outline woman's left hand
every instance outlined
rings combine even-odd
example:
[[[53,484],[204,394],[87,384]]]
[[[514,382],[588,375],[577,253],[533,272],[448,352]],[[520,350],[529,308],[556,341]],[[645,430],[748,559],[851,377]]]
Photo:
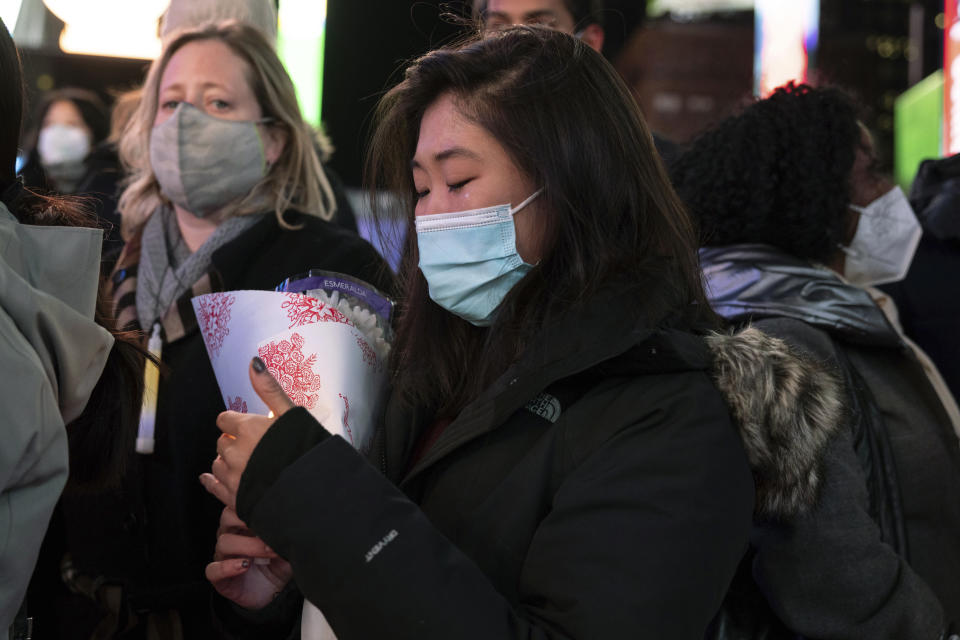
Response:
[[[272,417],[228,411],[219,414],[216,424],[223,433],[217,441],[217,456],[212,465],[212,474],[207,473],[200,475],[200,481],[207,490],[232,510],[236,508],[236,496],[242,474],[254,450],[266,431],[276,419],[294,406],[281,387],[257,357],[250,364],[249,374],[253,388],[271,411]]]

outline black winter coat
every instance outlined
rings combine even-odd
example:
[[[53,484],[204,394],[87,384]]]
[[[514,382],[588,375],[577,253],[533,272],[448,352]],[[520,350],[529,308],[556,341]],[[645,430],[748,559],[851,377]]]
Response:
[[[208,471],[216,455],[217,417],[225,408],[203,341],[197,327],[188,293],[176,303],[188,333],[174,341],[164,340],[162,359],[166,375],[161,379],[157,412],[155,453],[134,458],[122,491],[111,495],[77,496],[64,504],[68,542],[77,571],[121,585],[130,613],[177,611],[187,638],[213,638],[208,605],[212,591],[203,571],[212,558],[221,507],[199,484],[198,475]],[[350,274],[389,292],[393,284],[389,269],[373,248],[355,234],[313,217],[287,214],[287,221],[304,227],[292,230],[280,228],[272,213],[212,254],[212,290],[273,289],[286,278],[314,268]],[[124,293],[117,302],[121,308],[134,297],[122,284],[137,273],[135,265],[124,268],[123,256],[114,279],[115,288]]]
[[[373,465],[298,409],[285,414],[266,434],[250,460],[238,494],[238,513],[274,549],[292,562],[298,588],[323,611],[340,640],[375,638],[700,638],[717,609],[746,546],[754,489],[743,448],[722,397],[710,377],[712,357],[702,338],[678,330],[658,330],[637,320],[638,301],[619,291],[567,316],[537,336],[524,356],[463,411],[410,470],[411,454],[434,416],[390,402]],[[262,630],[238,623],[233,630],[242,637],[272,637]],[[273,627],[277,638],[290,631]]]
[[[905,279],[882,287],[895,299],[904,330],[934,361],[954,396],[960,396],[960,334],[957,330],[957,319],[960,315],[960,155],[924,161],[919,168],[910,193],[910,201],[923,228],[924,233]]]
[[[788,510],[775,517],[759,517],[751,539],[751,552],[731,590],[716,638],[743,640],[813,638],[936,639],[960,619],[960,444],[944,408],[921,366],[866,291],[845,283],[834,275],[766,245],[738,245],[700,250],[713,307],[734,324],[748,323],[783,340],[832,369],[844,383],[841,400],[847,416],[820,454],[821,474],[819,497],[811,510]],[[806,446],[798,434],[787,434],[782,443],[787,459],[803,454]]]

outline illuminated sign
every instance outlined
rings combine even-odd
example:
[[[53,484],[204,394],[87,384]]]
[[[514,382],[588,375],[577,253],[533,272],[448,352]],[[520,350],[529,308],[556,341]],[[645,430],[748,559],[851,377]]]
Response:
[[[278,33],[278,53],[295,85],[300,106],[305,120],[315,126],[320,127],[327,0],[281,0],[278,13],[279,20]]]
[[[158,32],[158,21],[170,0],[85,0],[81,2],[74,0],[43,0],[48,9],[66,24],[58,42],[65,53],[147,59],[153,59],[159,55],[161,48]]]
[[[819,0],[756,0],[755,11],[756,28],[755,33],[754,91],[757,96],[766,97],[776,88],[790,81],[804,82],[808,79],[809,64],[816,51],[819,38]]]
[[[958,6],[960,0],[947,0],[945,4],[944,43],[944,123],[943,150],[945,155],[953,155],[960,152],[960,22],[958,22]]]
[[[8,30],[12,34],[16,24],[22,2],[21,0],[0,0],[0,17]]]

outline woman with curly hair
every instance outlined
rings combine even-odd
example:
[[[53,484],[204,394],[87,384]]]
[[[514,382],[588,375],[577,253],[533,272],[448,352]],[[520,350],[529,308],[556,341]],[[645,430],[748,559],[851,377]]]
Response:
[[[675,187],[700,227],[702,264],[712,307],[735,325],[750,323],[831,365],[845,381],[847,417],[823,455],[820,495],[812,511],[756,520],[751,550],[730,593],[717,628],[717,637],[940,638],[960,620],[960,454],[956,405],[929,359],[903,335],[890,300],[869,286],[899,280],[908,268],[921,231],[903,194],[877,172],[873,145],[852,101],[841,90],[790,84],[725,121],[693,142],[671,169]]]

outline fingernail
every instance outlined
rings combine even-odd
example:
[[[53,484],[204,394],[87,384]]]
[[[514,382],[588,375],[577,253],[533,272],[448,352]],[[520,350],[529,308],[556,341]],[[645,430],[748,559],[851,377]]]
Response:
[[[270,546],[266,545],[265,545],[265,551],[268,553],[274,553]]]
[[[241,567],[245,569],[250,567],[250,560],[246,559],[243,559],[241,563]]]
[[[266,371],[266,367],[263,361],[258,357],[254,357],[252,361],[252,365],[254,370],[258,373],[262,373]]]

